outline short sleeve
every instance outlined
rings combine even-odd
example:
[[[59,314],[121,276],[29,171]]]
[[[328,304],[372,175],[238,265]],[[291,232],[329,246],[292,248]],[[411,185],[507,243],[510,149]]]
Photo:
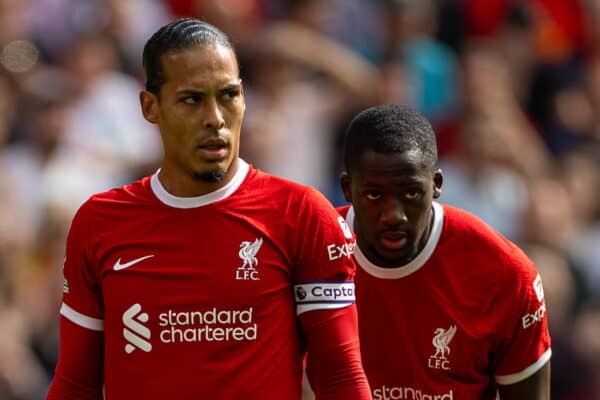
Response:
[[[92,213],[89,203],[85,203],[78,211],[73,220],[68,234],[63,272],[64,281],[63,286],[63,302],[60,313],[72,322],[85,328],[97,331],[103,331],[104,327],[103,318],[103,309],[101,296],[97,279],[97,274],[90,256],[90,248],[92,224]]]
[[[548,328],[543,286],[541,278],[530,261],[522,267],[517,280],[517,295],[514,299],[516,303],[512,309],[514,316],[506,319],[508,321],[513,321],[511,326],[507,326],[507,330],[513,334],[506,339],[506,343],[497,356],[495,363],[494,375],[497,382],[502,385],[509,385],[523,380],[532,375],[545,365],[551,356],[551,342]]]
[[[323,195],[313,189],[309,189],[302,201],[296,225],[297,229],[293,229],[296,246],[294,253],[294,291],[297,310],[297,314],[312,310],[341,308],[353,304],[355,300],[353,279],[355,271],[355,267],[352,257],[355,244],[355,238],[349,226]]]

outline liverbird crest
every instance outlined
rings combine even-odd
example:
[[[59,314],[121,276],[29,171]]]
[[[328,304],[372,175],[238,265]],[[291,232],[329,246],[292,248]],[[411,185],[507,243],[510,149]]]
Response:
[[[432,343],[436,350],[435,354],[431,357],[439,359],[446,359],[446,355],[450,354],[449,344],[454,336],[456,332],[456,325],[452,325],[447,329],[439,328],[435,329],[433,338]]]
[[[263,238],[257,238],[254,242],[246,241],[240,243],[239,257],[243,260],[243,265],[238,269],[246,269],[250,270],[254,268],[258,263],[256,256],[261,247],[263,242]]]

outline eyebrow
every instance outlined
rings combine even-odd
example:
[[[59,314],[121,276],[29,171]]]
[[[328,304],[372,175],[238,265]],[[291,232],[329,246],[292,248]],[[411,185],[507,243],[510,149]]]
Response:
[[[195,89],[189,89],[185,88],[187,89],[181,89],[176,91],[175,95],[191,95],[204,94],[207,92],[206,91]],[[241,90],[241,82],[236,82],[234,83],[229,83],[222,87],[218,89],[219,92],[223,92],[231,90]]]
[[[404,177],[399,177],[398,180],[391,183],[392,185],[405,186],[409,186],[422,185],[427,184],[426,179],[418,178],[411,176]],[[361,183],[362,186],[377,187],[384,187],[390,185],[390,181],[382,182],[377,182],[369,180]]]

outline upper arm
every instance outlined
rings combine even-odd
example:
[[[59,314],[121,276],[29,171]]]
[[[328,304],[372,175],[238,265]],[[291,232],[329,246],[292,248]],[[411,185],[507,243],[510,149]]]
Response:
[[[535,373],[529,377],[519,382],[508,385],[500,385],[499,388],[500,400],[550,400],[550,361],[547,361],[546,364]]]
[[[494,355],[493,368],[494,378],[499,385],[506,387],[531,380],[535,381],[534,375],[539,376],[538,374],[542,368],[547,368],[548,362],[552,355],[544,295],[541,278],[532,264],[523,263],[514,281],[516,285],[508,285],[505,290],[505,301],[509,304],[502,314],[506,323],[497,330],[503,332],[501,344]]]
[[[323,196],[314,190],[308,190],[303,198],[298,220],[303,223],[293,225],[290,235],[293,246],[292,255],[294,264],[293,283],[298,316],[307,311],[330,309],[338,309],[346,307],[354,303],[354,286],[353,279],[355,271],[355,266],[351,256],[355,244],[354,236],[344,220],[327,201]]]
[[[355,268],[351,255],[354,245],[354,237],[344,220],[322,196],[314,191],[307,191],[299,216],[302,223],[297,225],[294,233],[296,246],[294,253],[295,268],[293,278],[295,300],[300,324],[306,341],[308,353],[307,372],[317,400],[362,400],[371,398],[370,392],[360,357],[356,309],[354,303],[354,288],[353,279]]]

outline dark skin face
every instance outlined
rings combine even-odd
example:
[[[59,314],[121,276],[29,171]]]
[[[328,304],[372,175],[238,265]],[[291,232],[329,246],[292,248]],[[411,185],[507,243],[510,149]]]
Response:
[[[422,162],[422,154],[418,149],[399,153],[377,153],[372,150],[365,150],[351,167],[351,172],[342,174],[341,183],[345,199],[353,204],[355,215],[354,227],[359,247],[371,262],[381,267],[393,268],[405,265],[418,255],[425,245],[429,236],[432,222],[432,199],[440,197],[443,178],[440,170],[433,170]]]
[[[242,84],[239,77],[237,61],[232,49],[219,44],[206,44],[166,54],[160,58],[165,80],[157,95],[146,91],[141,92],[140,99],[143,115],[150,122],[158,125],[163,142],[164,156],[159,177],[160,181],[171,194],[182,197],[197,196],[212,192],[227,184],[233,177],[237,169],[241,125],[245,109]]]

